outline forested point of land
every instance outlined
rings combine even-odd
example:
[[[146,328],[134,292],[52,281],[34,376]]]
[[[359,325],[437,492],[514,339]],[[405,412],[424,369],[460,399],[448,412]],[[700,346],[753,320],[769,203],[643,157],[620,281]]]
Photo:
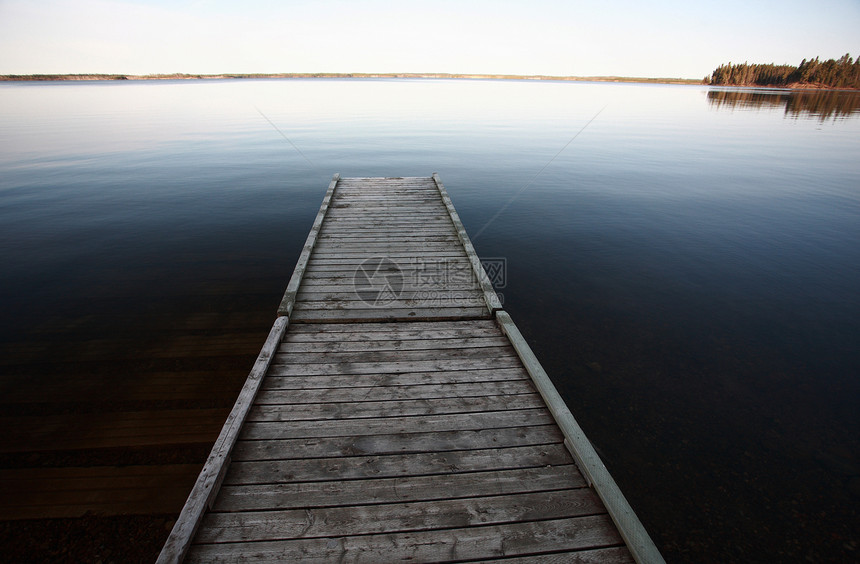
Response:
[[[767,64],[729,64],[719,66],[709,77],[705,77],[705,82],[711,85],[744,86],[808,87],[825,88],[841,88],[860,89],[860,58],[854,59],[847,53],[837,60],[831,59],[821,62],[818,57],[803,60],[799,66]]]

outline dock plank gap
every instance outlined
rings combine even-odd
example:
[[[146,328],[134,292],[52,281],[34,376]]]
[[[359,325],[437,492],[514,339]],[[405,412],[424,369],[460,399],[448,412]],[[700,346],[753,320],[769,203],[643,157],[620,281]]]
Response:
[[[160,555],[159,563],[239,561],[306,562],[450,562],[490,560],[663,563],[663,558],[500,301],[439,176],[404,178],[342,178],[336,174],[331,180],[277,312],[275,323]]]

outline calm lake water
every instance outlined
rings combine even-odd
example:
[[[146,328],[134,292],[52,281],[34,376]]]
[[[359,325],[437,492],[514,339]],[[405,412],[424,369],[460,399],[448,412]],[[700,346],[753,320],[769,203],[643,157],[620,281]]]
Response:
[[[262,343],[332,173],[348,176],[425,176],[439,172],[481,256],[508,259],[504,302],[668,561],[853,561],[860,557],[860,175],[860,94],[796,93],[682,86],[510,81],[363,80],[194,81],[0,84],[0,345],[8,360],[0,381],[0,415],[50,414],[75,402],[75,383],[86,371],[77,342],[91,347],[85,362],[110,363],[113,351],[92,344],[212,331],[212,321],[248,315],[251,359]],[[49,371],[67,357],[78,363],[61,400],[25,398],[55,377]],[[110,374],[117,385],[146,387],[146,368]],[[114,399],[109,385],[98,392],[103,405]],[[251,364],[236,370],[240,383]]]

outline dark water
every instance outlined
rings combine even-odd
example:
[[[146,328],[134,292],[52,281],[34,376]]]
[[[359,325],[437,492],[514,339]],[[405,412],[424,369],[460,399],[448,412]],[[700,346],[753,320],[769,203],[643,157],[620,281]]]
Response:
[[[842,93],[802,94],[674,86],[531,82],[274,80],[183,82],[2,84],[0,94],[0,345],[19,362],[0,379],[4,396],[17,398],[52,378],[28,349],[81,358],[63,342],[135,341],[210,329],[212,320],[241,320],[259,349],[330,176],[426,176],[439,171],[481,256],[507,258],[505,303],[668,561],[852,561],[858,559],[860,477],[860,95]],[[58,403],[1,400],[5,414],[49,413]],[[141,369],[115,375],[145,389],[148,371]],[[94,346],[87,361],[111,361],[111,350]]]

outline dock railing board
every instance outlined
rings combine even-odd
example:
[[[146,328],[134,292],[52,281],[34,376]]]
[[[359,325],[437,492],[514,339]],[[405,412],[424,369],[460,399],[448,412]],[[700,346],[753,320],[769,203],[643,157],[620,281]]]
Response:
[[[661,555],[499,299],[438,174],[428,178],[332,178],[279,307],[275,323],[159,557],[158,562],[259,560],[264,561],[394,561],[482,560],[509,557],[593,561],[662,563]]]

